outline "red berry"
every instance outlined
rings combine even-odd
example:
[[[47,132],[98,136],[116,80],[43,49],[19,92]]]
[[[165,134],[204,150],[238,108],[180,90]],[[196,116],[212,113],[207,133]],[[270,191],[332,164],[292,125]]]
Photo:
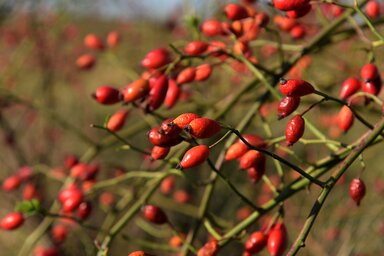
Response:
[[[349,187],[349,194],[353,201],[359,206],[360,202],[365,195],[366,191],[366,188],[364,183],[360,178],[356,178],[352,180]]]
[[[86,70],[90,69],[95,65],[96,61],[95,57],[93,55],[89,54],[84,54],[77,58],[76,63],[77,67],[82,70]]]
[[[273,0],[273,3],[274,7],[282,11],[289,11],[302,8],[304,6],[309,4],[309,0]]]
[[[85,219],[90,215],[92,208],[92,206],[90,202],[84,201],[83,203],[82,201],[77,210],[77,215],[80,219],[84,220]]]
[[[373,19],[379,17],[380,15],[380,5],[378,1],[374,0],[370,0],[366,5],[366,12],[369,17]]]
[[[160,224],[158,225],[164,224],[168,221],[166,216],[162,209],[156,206],[152,205],[146,205],[142,207],[142,212],[145,219],[155,224]]]
[[[159,131],[159,127],[154,127],[156,128],[152,128],[148,134],[149,139],[151,143],[155,146],[165,147],[169,147],[174,146],[180,143],[183,139],[178,133],[167,134],[161,133]]]
[[[100,205],[102,205],[106,207],[110,207],[115,203],[116,199],[115,195],[113,193],[106,191],[104,192],[102,192],[99,197],[99,201]]]
[[[222,34],[222,26],[220,21],[213,19],[209,19],[205,21],[204,21],[201,26],[201,30],[204,35],[209,37],[216,36]]]
[[[245,244],[245,250],[251,253],[257,253],[259,252],[267,245],[268,237],[267,235],[260,231],[256,231],[250,235]]]
[[[195,80],[198,81],[203,81],[207,80],[210,76],[212,72],[212,66],[209,64],[202,64],[196,67]]]
[[[269,253],[272,256],[279,256],[283,255],[284,251],[286,250],[287,244],[287,233],[284,224],[280,223],[278,223],[273,227],[268,236],[268,240],[267,244]]]
[[[91,49],[102,50],[104,49],[104,45],[101,39],[98,35],[94,34],[89,34],[85,36],[84,41],[84,45],[89,48]]]
[[[358,91],[360,88],[361,87],[360,82],[357,78],[351,77],[350,77],[343,82],[339,97],[343,99],[346,99]]]
[[[305,122],[303,118],[299,115],[295,115],[294,117],[289,120],[287,125],[286,128],[285,133],[287,144],[290,146],[297,142],[303,135],[304,133],[305,126]]]
[[[164,101],[167,93],[168,87],[168,80],[167,76],[163,75],[160,76],[154,80],[155,81],[151,80],[150,81],[150,83],[152,83],[151,81],[153,81],[153,83],[150,87],[149,95],[148,100],[148,109],[146,110],[153,111],[159,108]]]
[[[120,91],[115,88],[107,86],[102,86],[98,88],[97,88],[95,93],[92,96],[100,103],[105,105],[109,105],[114,104],[120,102]]]
[[[297,79],[288,79],[290,80],[281,79],[280,82],[280,89],[283,94],[287,96],[294,97],[299,97],[307,95],[313,93],[315,90],[313,86],[307,82],[303,80]]]
[[[66,212],[71,212],[76,209],[80,205],[83,200],[83,192],[75,185],[70,185],[70,186],[64,189],[59,193],[58,198],[59,201],[62,205],[63,210]]]
[[[350,129],[354,122],[354,117],[353,113],[349,107],[347,106],[343,106],[340,110],[336,119],[339,127],[342,131],[346,132]]]
[[[10,191],[17,189],[20,185],[22,180],[21,179],[19,176],[14,175],[9,177],[4,180],[2,185],[2,189],[7,192]]]
[[[126,119],[128,115],[129,111],[125,109],[121,109],[114,113],[108,120],[106,127],[111,131],[115,132],[120,130],[124,125]]]
[[[173,123],[174,118],[169,118],[167,119],[161,123],[159,131],[159,133],[166,134],[166,135],[179,134],[181,133],[182,129],[181,129]]]
[[[209,147],[205,145],[201,145],[190,148],[186,153],[185,153],[180,163],[180,167],[184,169],[187,169],[192,168],[201,164],[208,159],[209,155]]]
[[[208,45],[206,42],[200,41],[193,41],[189,43],[184,47],[184,52],[189,55],[199,55],[205,52],[208,47]]]
[[[142,98],[143,97],[148,94],[150,87],[148,81],[144,79],[139,79],[134,81],[128,85],[122,90],[123,100],[125,103],[129,103],[137,100]]]
[[[168,88],[164,101],[164,105],[169,109],[170,109],[176,104],[179,99],[181,91],[180,87],[177,84],[174,79],[169,79],[168,82]]]
[[[196,72],[196,68],[192,67],[187,67],[179,73],[177,77],[176,82],[180,85],[191,82],[195,79]]]
[[[377,67],[375,64],[371,63],[364,65],[361,70],[360,75],[362,79],[367,81],[371,81],[375,79],[379,76],[379,72]]]
[[[243,155],[248,151],[248,147],[243,143],[236,142],[238,143],[235,143],[228,148],[226,152],[225,158],[227,161],[237,159],[241,157]]]
[[[154,160],[164,159],[168,154],[170,150],[170,148],[168,147],[164,147],[154,146],[151,151],[151,158]]]
[[[278,112],[278,119],[281,119],[289,115],[295,111],[298,107],[300,103],[300,97],[285,97],[280,101],[277,112]]]
[[[53,241],[57,243],[61,243],[65,241],[68,233],[68,229],[65,225],[61,224],[57,224],[52,227],[51,234]]]
[[[150,69],[156,69],[161,67],[171,62],[171,58],[170,53],[167,49],[163,48],[157,48],[147,53],[141,63],[145,68]]]
[[[362,82],[362,86],[361,87],[362,91],[366,92],[367,93],[374,95],[378,95],[380,92],[382,86],[382,82],[380,76],[378,76],[378,77],[372,80]]]
[[[165,178],[161,183],[160,189],[163,194],[169,194],[173,190],[175,183],[175,177],[173,176],[169,176]]]
[[[299,8],[292,10],[286,12],[286,15],[288,18],[295,19],[299,18],[304,16],[310,12],[312,7],[310,3],[304,5]]]
[[[246,9],[243,7],[237,4],[229,4],[225,6],[224,11],[228,19],[232,20],[236,20],[243,19],[248,17],[248,13]]]
[[[199,115],[192,113],[184,113],[176,117],[172,122],[172,124],[180,128],[180,129],[184,129],[187,125],[195,119],[200,117]]]
[[[108,33],[107,38],[107,45],[111,48],[116,47],[119,43],[121,39],[121,36],[119,32],[115,31],[112,31]]]
[[[265,160],[266,160],[264,155],[258,151],[256,150],[251,150],[253,149],[249,150],[240,158],[240,168],[243,169],[247,169],[253,167],[260,166],[264,166],[265,164]]]
[[[290,34],[293,39],[300,39],[304,37],[306,32],[304,27],[300,24],[296,25],[291,29]]]
[[[12,230],[17,228],[22,225],[24,221],[24,217],[22,213],[18,212],[12,212],[14,213],[10,213],[3,218],[2,218],[0,223],[0,227],[7,230]]]
[[[207,243],[201,248],[199,250],[197,254],[197,256],[216,256],[217,253],[219,249],[218,241],[214,240]]]
[[[217,121],[207,118],[196,118],[190,122],[186,128],[191,135],[196,138],[202,139],[205,138],[209,138],[213,136],[221,130],[221,126],[220,125]]]

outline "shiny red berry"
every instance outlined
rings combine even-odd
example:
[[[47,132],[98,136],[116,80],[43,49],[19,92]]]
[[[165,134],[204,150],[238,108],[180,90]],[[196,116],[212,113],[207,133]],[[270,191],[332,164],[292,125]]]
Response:
[[[199,115],[192,113],[185,113],[176,117],[172,122],[172,124],[180,128],[180,129],[184,129],[187,125],[195,119],[200,117]]]
[[[137,100],[142,98],[148,94],[150,87],[149,88],[149,83],[147,80],[143,79],[138,79],[127,85],[122,91],[123,100],[125,103],[129,103]]]
[[[278,112],[278,119],[281,119],[289,115],[295,111],[298,107],[300,103],[300,97],[287,97],[289,96],[285,97],[280,101],[277,112]]]
[[[156,69],[161,67],[171,62],[171,57],[170,53],[167,49],[163,48],[157,48],[147,53],[141,63],[143,67],[147,68],[148,69]]]
[[[92,210],[92,206],[90,202],[86,201],[82,202],[81,202],[77,210],[77,215],[80,219],[84,220],[85,219],[90,215]]]
[[[12,230],[17,228],[22,225],[24,221],[24,217],[22,213],[18,212],[12,212],[14,213],[10,213],[0,220],[0,227],[6,230]]]
[[[283,255],[284,251],[286,250],[287,244],[287,232],[285,226],[281,223],[277,223],[270,231],[268,237],[267,245],[268,251],[271,256],[279,256]]]
[[[235,143],[228,148],[226,152],[225,159],[228,161],[240,158],[243,155],[248,151],[248,147],[243,143],[242,143],[236,142],[238,143]]]
[[[265,156],[260,152],[256,150],[251,150],[253,149],[249,150],[244,154],[244,155],[239,158],[240,162],[239,164],[241,169],[247,169],[256,166],[261,166],[265,165],[265,160],[266,162]]]
[[[371,81],[375,79],[379,76],[379,72],[377,67],[375,64],[371,63],[364,65],[361,70],[360,75],[362,79],[367,81]]]
[[[196,67],[195,80],[196,81],[203,81],[207,80],[210,76],[212,72],[212,66],[209,64],[202,64]]]
[[[299,97],[307,95],[313,93],[315,90],[313,86],[309,83],[303,80],[299,79],[288,79],[290,80],[281,79],[280,82],[280,89],[283,94],[290,97]]]
[[[245,250],[251,253],[257,253],[259,252],[267,245],[268,237],[265,233],[260,231],[255,231],[257,232],[253,232],[246,241],[245,246]]]
[[[352,77],[350,77],[343,82],[339,97],[343,99],[346,99],[355,93],[360,89],[361,85],[360,81],[356,78]]]
[[[161,106],[165,99],[167,93],[168,87],[168,79],[166,75],[161,75],[161,76],[157,78],[153,81],[154,80],[150,80],[150,84],[151,82],[148,100],[148,110],[151,111],[158,109]]]
[[[151,158],[154,160],[164,159],[168,154],[170,150],[170,148],[168,147],[164,147],[154,146],[151,151]]]
[[[201,164],[208,159],[210,151],[209,152],[209,147],[205,145],[200,145],[191,148],[185,153],[180,163],[180,167],[183,169],[187,169],[192,168]]]
[[[352,180],[349,187],[349,194],[353,201],[359,206],[360,202],[365,195],[366,191],[366,187],[363,181],[359,178],[356,178]]]
[[[193,120],[192,120],[185,129],[190,133],[193,137],[201,139],[205,138],[209,138],[213,136],[218,133],[221,129],[221,128],[220,124],[216,121],[208,118],[197,118]]]
[[[380,5],[378,1],[374,0],[370,0],[366,5],[366,14],[369,16],[367,17],[373,18],[371,19],[378,18],[380,15]]]
[[[205,52],[208,47],[208,44],[205,42],[197,40],[198,41],[193,41],[188,43],[184,48],[184,52],[189,55],[199,55]]]
[[[289,146],[293,145],[295,143],[303,136],[305,128],[305,122],[301,115],[295,115],[294,117],[289,120],[285,131],[286,141]]]
[[[156,128],[152,128],[148,134],[148,136],[150,141],[154,146],[167,147],[175,146],[176,145],[183,141],[183,139],[178,133],[166,134],[159,132],[159,127],[154,127]]]
[[[196,73],[196,68],[194,67],[187,67],[180,72],[177,77],[176,82],[180,85],[194,81]]]

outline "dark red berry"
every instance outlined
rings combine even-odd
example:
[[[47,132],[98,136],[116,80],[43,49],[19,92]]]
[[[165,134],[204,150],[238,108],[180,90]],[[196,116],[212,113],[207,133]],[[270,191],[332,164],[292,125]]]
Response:
[[[295,19],[299,18],[304,16],[310,12],[312,7],[311,4],[307,3],[299,8],[292,10],[286,12],[286,15],[288,18]]]
[[[278,119],[281,119],[289,115],[295,111],[298,107],[300,103],[300,97],[287,97],[289,96],[285,97],[280,101],[277,112],[278,112]]]
[[[246,9],[242,6],[237,4],[229,4],[225,6],[224,11],[226,15],[229,20],[236,20],[243,19],[248,17],[248,13]]]
[[[239,165],[241,169],[247,169],[256,166],[260,166],[265,165],[265,157],[261,152],[254,150],[250,149],[252,150],[248,150],[243,156],[241,156]]]
[[[116,103],[120,102],[120,92],[118,89],[108,86],[102,86],[98,88],[97,88],[94,94],[92,95],[95,99],[97,101],[102,104],[107,105],[115,104]]]
[[[289,146],[293,145],[295,143],[303,136],[305,127],[305,122],[301,115],[295,115],[294,117],[289,120],[285,131],[286,141]]]
[[[149,139],[151,143],[155,146],[166,147],[171,147],[176,145],[183,141],[183,139],[178,133],[166,134],[159,132],[159,127],[154,127],[156,128],[152,128],[148,134]]]
[[[92,206],[90,202],[86,201],[83,201],[79,206],[77,210],[77,214],[79,218],[83,220],[87,218],[90,214],[92,210]]]
[[[164,224],[168,221],[167,217],[161,208],[158,207],[153,205],[145,205],[144,207],[143,205],[142,211],[144,218],[148,221],[155,224],[160,224],[158,225]]]

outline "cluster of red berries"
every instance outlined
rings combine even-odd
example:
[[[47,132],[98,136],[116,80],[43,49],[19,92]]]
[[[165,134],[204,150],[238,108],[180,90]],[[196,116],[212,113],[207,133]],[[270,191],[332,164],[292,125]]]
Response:
[[[245,243],[245,249],[244,256],[250,256],[256,253],[261,252],[267,246],[268,251],[271,256],[279,256],[283,254],[287,247],[288,241],[287,232],[285,226],[282,222],[278,222],[271,227],[267,232],[262,230],[253,232],[248,238]]]
[[[240,168],[247,171],[249,177],[253,183],[258,182],[265,173],[266,162],[266,158],[264,154],[254,149],[250,149],[244,142],[242,139],[238,139],[235,143],[228,148],[225,157],[226,161],[238,159]],[[255,147],[262,148],[266,148],[267,145],[263,138],[259,136],[250,134],[245,134],[241,137],[251,145]]]
[[[300,97],[316,92],[314,88],[310,83],[300,79],[288,79],[290,80],[280,79],[280,90],[286,97],[281,100],[278,107],[278,118],[280,119],[285,117],[289,115],[296,110],[300,103]],[[286,139],[287,145],[292,145],[295,143],[303,136],[305,127],[305,122],[301,115],[296,115],[288,121],[285,132]]]
[[[105,45],[102,40],[98,35],[94,34],[89,34],[84,37],[84,44],[87,48],[98,51],[102,51],[105,49]],[[95,64],[96,62],[96,58],[91,54],[83,54],[76,60],[76,64],[79,69],[84,70],[88,70],[92,68]],[[121,35],[117,32],[115,31],[111,31],[107,36],[107,37],[106,41],[109,48],[113,48],[117,46],[121,39]]]
[[[159,126],[151,129],[148,134],[149,139],[153,146],[154,146],[151,153],[151,157],[155,160],[160,159],[164,159],[167,155],[171,147],[176,145],[187,139],[182,133],[185,133],[193,138],[198,139],[210,138],[215,135],[221,130],[221,126],[217,121],[207,118],[200,117],[199,115],[192,113],[184,113],[175,118],[171,118],[166,120]],[[181,161],[179,166],[184,169],[195,167],[205,161],[209,155],[209,147],[205,145],[200,145],[198,146],[194,146],[185,153]]]
[[[339,97],[342,99],[347,100],[353,95],[360,90],[368,94],[377,95],[380,93],[382,85],[382,81],[380,73],[376,65],[371,63],[364,65],[361,69],[360,74],[361,82],[358,78],[352,77],[347,78],[343,83],[340,92]],[[347,132],[352,126],[354,122],[354,114],[348,106],[343,106],[340,110],[337,117],[337,122],[339,127],[343,132]],[[349,100],[349,104],[354,104],[354,100]],[[369,103],[370,99],[365,98],[365,102]]]

